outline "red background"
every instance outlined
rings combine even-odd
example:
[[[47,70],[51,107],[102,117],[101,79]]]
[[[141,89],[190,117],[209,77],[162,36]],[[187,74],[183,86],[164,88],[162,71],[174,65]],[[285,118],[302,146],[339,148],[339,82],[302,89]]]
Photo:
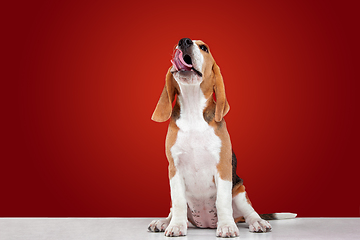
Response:
[[[35,216],[133,217],[167,216],[170,200],[164,144],[167,125],[152,122],[150,118],[162,90],[173,47],[180,38],[202,39],[209,44],[211,51],[222,71],[231,109],[226,118],[234,149],[239,159],[238,174],[243,178],[253,204],[260,213],[287,211],[296,212],[301,217],[324,216],[358,217],[360,208],[359,185],[359,41],[359,18],[357,1],[112,1],[18,1],[2,5],[1,24],[2,37],[1,92],[1,119],[0,216]]]

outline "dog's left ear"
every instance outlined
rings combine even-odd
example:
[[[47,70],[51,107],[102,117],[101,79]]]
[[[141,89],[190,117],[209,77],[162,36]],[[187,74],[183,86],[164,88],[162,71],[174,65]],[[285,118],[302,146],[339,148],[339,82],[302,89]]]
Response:
[[[216,122],[221,122],[223,118],[228,112],[230,108],[226,98],[225,89],[222,75],[221,74],[219,66],[215,63],[214,62],[213,68],[213,72],[215,77],[215,81],[214,90],[216,98],[215,119]]]
[[[160,122],[164,122],[168,120],[171,116],[172,112],[172,104],[175,98],[176,89],[175,88],[174,84],[174,80],[171,72],[170,71],[172,67],[170,67],[168,71],[166,76],[165,85],[159,100],[151,118],[153,121]]]

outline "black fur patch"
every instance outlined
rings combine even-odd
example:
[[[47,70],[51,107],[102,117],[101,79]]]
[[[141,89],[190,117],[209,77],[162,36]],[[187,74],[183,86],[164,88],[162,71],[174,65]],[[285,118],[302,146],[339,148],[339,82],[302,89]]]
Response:
[[[236,186],[238,184],[242,184],[243,182],[243,180],[238,176],[236,172],[237,166],[237,159],[235,154],[233,150],[232,153],[232,187]]]
[[[180,115],[180,106],[178,102],[179,101],[176,101],[172,111],[172,113],[171,117],[175,120],[179,119]]]
[[[260,214],[260,217],[265,220],[274,220],[278,218],[276,218],[274,213],[269,213],[271,214]]]
[[[215,105],[211,105],[205,109],[203,113],[204,120],[209,124],[214,118],[215,116]]]

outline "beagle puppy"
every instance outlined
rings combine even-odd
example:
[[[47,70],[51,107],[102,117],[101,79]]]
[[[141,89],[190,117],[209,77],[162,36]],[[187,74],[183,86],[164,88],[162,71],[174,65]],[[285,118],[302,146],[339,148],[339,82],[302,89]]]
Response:
[[[224,117],[228,112],[230,107],[226,98],[224,84],[220,69],[212,56],[208,45],[202,41],[182,38],[175,48],[171,66],[168,70],[164,87],[152,117],[155,122],[164,122],[170,119],[166,140],[166,154],[169,164],[169,174],[172,205],[169,216],[165,219],[152,221],[148,227],[149,231],[158,232],[165,232],[165,236],[172,237],[187,235],[187,221],[200,228],[217,228],[216,237],[235,237],[240,235],[236,222],[243,220],[248,223],[250,232],[270,232],[272,227],[269,222],[261,218],[252,206],[245,190],[242,179],[237,176],[236,171],[237,162],[231,144]],[[293,217],[292,215],[273,214],[269,219]],[[176,94],[176,100],[173,106]]]

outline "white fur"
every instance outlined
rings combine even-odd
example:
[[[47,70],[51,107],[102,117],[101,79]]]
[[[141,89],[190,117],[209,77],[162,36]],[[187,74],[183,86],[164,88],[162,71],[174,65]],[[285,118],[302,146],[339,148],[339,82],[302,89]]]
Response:
[[[185,189],[184,180],[181,175],[178,171],[170,181],[170,182],[172,205],[171,213],[172,215],[170,223],[165,231],[165,236],[179,236],[186,235],[187,231],[187,202],[185,196]]]
[[[233,198],[234,217],[235,218],[242,216],[246,218],[248,216],[254,212],[255,212],[253,208],[247,201],[246,196],[246,192],[241,192]]]
[[[216,183],[217,181],[217,196],[216,205],[218,217],[218,226],[216,236],[221,237],[232,237],[239,236],[239,230],[234,221],[233,215],[232,202],[232,182],[223,180],[219,176],[217,173]]]
[[[181,131],[186,132],[193,130],[197,132],[204,132],[211,128],[206,122],[203,117],[203,111],[206,105],[207,100],[203,94],[200,88],[200,83],[196,84],[179,84],[181,94],[178,96],[181,107],[180,114],[180,118],[176,122],[177,126],[179,127]]]
[[[191,209],[201,211],[201,216],[207,218],[205,213],[208,213],[215,208],[216,190],[217,188],[213,180],[216,175],[216,166],[219,162],[220,157],[221,141],[214,131],[214,129],[207,124],[203,117],[203,111],[206,105],[206,100],[200,88],[200,82],[196,84],[187,84],[181,81],[175,76],[181,90],[178,97],[181,107],[180,116],[176,123],[179,128],[176,141],[170,150],[173,158],[176,169],[176,173],[170,181],[172,204],[172,218],[165,232],[165,236],[178,236],[186,234],[187,209],[187,203]],[[195,222],[197,214],[193,215]],[[230,187],[230,195],[231,193],[231,185]]]
[[[241,192],[233,198],[234,219],[235,218],[242,216],[245,218],[246,223],[250,224],[249,225],[249,231],[254,232],[266,232],[271,230],[272,228],[268,221],[262,220],[258,214],[248,202],[246,198],[246,192]]]
[[[204,58],[198,45],[194,43],[196,42],[197,41],[192,41],[194,42],[192,49],[193,49],[192,59],[193,67],[200,72],[202,72],[202,68],[204,60]]]
[[[164,219],[154,220],[149,224],[148,229],[153,232],[164,232],[167,227],[169,224],[172,217],[172,215],[171,210],[167,218]]]
[[[206,100],[200,88],[200,84],[195,84],[189,85],[178,83],[182,93],[178,96],[181,107],[180,118],[175,122],[179,128],[176,141],[171,149],[171,153],[178,173],[184,181],[186,200],[190,208],[195,211],[193,214],[194,221],[209,221],[209,225],[216,227],[216,221],[210,222],[213,217],[209,216],[215,213],[216,186],[213,180],[216,175],[216,166],[219,162],[220,157],[221,141],[215,133],[213,128],[206,123],[203,117],[203,110],[205,106]],[[203,219],[197,219],[197,216],[201,216]],[[178,196],[172,195],[175,199]]]
[[[266,232],[271,231],[272,228],[269,222],[260,218],[260,217],[255,211],[246,217],[245,218],[246,223],[250,224],[249,225],[249,231],[252,232]]]

